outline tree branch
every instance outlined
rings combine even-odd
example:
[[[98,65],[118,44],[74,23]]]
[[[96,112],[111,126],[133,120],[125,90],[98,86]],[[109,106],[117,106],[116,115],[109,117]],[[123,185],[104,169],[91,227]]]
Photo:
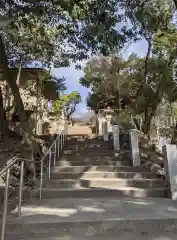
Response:
[[[145,60],[145,71],[144,72],[145,82],[148,83],[147,79],[148,67],[148,63],[151,51],[152,45],[151,40],[150,39],[146,39],[148,43],[148,49]]]
[[[74,105],[70,110],[70,111],[67,115],[67,120],[69,120],[70,116],[75,112],[77,103],[74,103]]]

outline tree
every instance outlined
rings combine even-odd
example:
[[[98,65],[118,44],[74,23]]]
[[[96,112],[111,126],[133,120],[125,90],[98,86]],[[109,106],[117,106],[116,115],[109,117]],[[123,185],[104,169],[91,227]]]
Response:
[[[61,115],[62,108],[63,110],[64,108],[65,115],[67,120],[69,121],[72,114],[76,111],[76,107],[81,101],[81,97],[79,93],[80,92],[74,91],[69,94],[64,95],[64,96],[59,98],[59,99],[53,101],[53,105],[54,111],[57,115]]]
[[[103,96],[102,96],[97,93],[89,93],[88,97],[87,98],[87,107],[88,107],[93,110],[97,115],[99,111],[100,108],[101,110],[101,103],[103,100]]]
[[[144,75],[145,79],[147,74],[148,68],[148,61],[152,50],[154,39],[155,36],[158,30],[165,31],[168,29],[173,18],[174,9],[174,5],[172,0],[154,0],[156,1],[151,0],[145,1],[147,0],[135,0],[131,1],[125,0],[127,1],[120,1],[120,6],[124,9],[126,17],[128,18],[131,23],[134,34],[135,34],[137,39],[144,39],[146,40],[148,44],[148,48],[145,60]]]
[[[131,101],[131,107],[135,114],[142,114],[143,122],[143,130],[145,134],[149,136],[152,118],[155,116],[157,109],[162,100],[167,98],[169,94],[170,89],[174,89],[176,92],[177,86],[173,79],[173,67],[168,65],[168,61],[161,56],[154,56],[149,59],[149,62],[147,76],[146,81],[143,77],[142,79],[144,59],[132,59],[132,64],[130,65],[130,69],[128,69],[129,74],[128,78],[130,79],[129,90]],[[177,96],[173,95],[174,100]],[[141,95],[139,93],[141,88]],[[146,83],[147,80],[149,84]]]
[[[93,108],[99,108],[104,105],[107,104],[111,104],[114,108],[118,109],[121,108],[122,104],[121,100],[125,92],[121,91],[126,89],[123,85],[125,86],[124,75],[124,69],[125,61],[120,57],[113,57],[109,56],[111,57],[99,57],[91,59],[86,65],[84,72],[85,73],[84,77],[80,79],[80,83],[84,86],[90,88],[93,93],[93,94],[89,96],[88,100],[88,104],[94,104],[95,100],[99,100],[99,104],[94,106]]]
[[[66,117],[66,118],[69,122],[71,116],[76,110],[77,103],[78,105],[81,101],[81,97],[79,93],[80,92],[74,91],[72,93],[64,97],[64,103],[65,101],[64,109]]]
[[[145,58],[138,58],[135,54],[131,55],[127,61],[120,59],[116,62],[116,66],[112,65],[114,59],[102,63],[103,59],[99,57],[86,65],[84,77],[79,81],[85,86],[90,87],[92,91],[87,100],[87,105],[97,112],[101,108],[103,108],[107,105],[114,109],[120,107],[119,101],[116,101],[117,97],[117,92],[119,90],[120,94],[120,98],[124,104],[128,107],[133,116],[141,115],[143,120],[143,132],[148,136],[149,136],[152,119],[155,115],[158,107],[164,98],[165,99],[172,102],[177,99],[177,85],[173,78],[173,64],[170,62],[172,58],[166,56],[162,56],[161,52],[157,52],[157,54],[153,54],[149,59],[146,79],[144,76],[144,69],[145,67],[144,62]],[[117,91],[115,83],[116,78],[119,82],[119,87]],[[112,70],[119,69],[118,73]]]

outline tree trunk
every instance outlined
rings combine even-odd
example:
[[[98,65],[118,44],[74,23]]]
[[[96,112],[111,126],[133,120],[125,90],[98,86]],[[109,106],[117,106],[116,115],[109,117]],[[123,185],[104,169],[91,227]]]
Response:
[[[6,118],[6,113],[4,109],[3,103],[3,99],[2,90],[0,86],[0,136],[1,138],[6,137],[7,137],[9,133],[8,122]]]
[[[154,105],[150,110],[150,112],[148,108],[146,109],[145,110],[144,114],[145,118],[143,124],[143,130],[144,134],[149,138],[147,139],[150,139],[150,135],[151,125],[152,120],[155,115],[159,102],[158,100],[155,105],[155,102]]]
[[[150,39],[146,39],[148,43],[148,49],[145,60],[145,66],[144,70],[145,68],[144,74],[145,82],[148,83],[149,83],[147,80],[148,67],[148,63],[151,51],[152,45],[151,40]]]
[[[115,100],[116,104],[116,108],[118,109],[122,108],[120,106],[120,96],[119,91],[116,91],[116,96]]]
[[[16,83],[16,78],[14,78],[14,76],[10,74],[9,70],[7,57],[6,55],[5,48],[2,36],[0,34],[0,69],[2,72],[4,80],[6,81],[11,90],[14,97],[15,104],[19,115],[21,128],[22,128],[24,133],[23,136],[23,142],[27,144],[31,147],[31,157],[33,160],[33,155],[34,151],[33,147],[35,143],[34,141],[34,137],[32,131],[29,126],[27,119],[26,113],[24,107],[23,102],[20,95],[19,89]],[[32,168],[34,177],[35,177],[35,165],[33,164]]]
[[[149,140],[150,138],[150,131],[151,125],[152,117],[150,117],[148,111],[149,113],[148,109],[149,111],[148,107],[146,110],[145,108],[144,117],[143,128],[142,126],[144,134],[148,137]]]
[[[9,71],[7,58],[6,56],[4,43],[1,35],[0,38],[0,68],[2,71],[5,82],[6,81],[10,88],[14,97],[15,105],[17,106],[17,110],[20,118],[20,122],[21,126],[24,131],[24,139],[26,143],[30,143],[32,139],[31,140],[32,135],[30,134],[29,133],[28,124],[26,114],[22,100],[20,94],[19,89],[16,83],[16,80],[13,75],[12,77]]]
[[[175,5],[177,11],[177,0],[173,0],[173,1]]]

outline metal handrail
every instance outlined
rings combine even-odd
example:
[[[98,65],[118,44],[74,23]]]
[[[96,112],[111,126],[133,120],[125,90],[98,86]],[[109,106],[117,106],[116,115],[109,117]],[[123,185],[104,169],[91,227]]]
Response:
[[[64,129],[61,131],[56,139],[46,153],[42,158],[41,161],[41,166],[40,183],[40,201],[42,198],[42,193],[43,183],[44,167],[44,163],[47,156],[48,158],[48,179],[52,178],[51,177],[51,173],[52,159],[53,161],[53,166],[57,165],[56,164],[56,157],[57,159],[60,155],[61,150],[62,151],[64,144],[66,140],[68,128],[67,124],[65,124]],[[54,147],[54,152],[52,151],[53,149]],[[52,157],[52,153],[53,155],[53,160]]]
[[[18,217],[22,216],[21,215],[21,208],[23,195],[23,191],[24,169],[24,163],[27,162],[35,163],[39,163],[41,164],[40,189],[40,201],[42,198],[43,176],[44,176],[44,163],[46,159],[47,156],[49,156],[48,161],[48,177],[50,180],[51,174],[52,155],[53,153],[53,164],[55,167],[56,161],[56,159],[60,157],[60,153],[62,150],[67,137],[67,133],[68,127],[65,123],[63,130],[59,133],[57,138],[56,139],[45,154],[41,159],[40,161],[34,161],[26,158],[22,158],[17,155],[8,161],[7,165],[0,171],[0,176],[2,176],[5,172],[6,174],[5,187],[4,195],[3,210],[2,216],[1,235],[1,240],[4,240],[5,234],[6,222],[7,218],[8,198],[9,183],[10,177],[10,171],[13,166],[17,163],[21,163],[20,170],[20,183],[18,195]],[[52,151],[53,149],[54,147],[54,152]]]
[[[31,162],[36,163],[34,162],[38,163],[41,161],[37,161],[31,160],[26,158],[18,157],[18,155],[9,160],[10,161],[12,161],[6,165],[0,172],[0,177],[10,168],[14,166],[14,164],[16,164],[18,162],[24,161]]]

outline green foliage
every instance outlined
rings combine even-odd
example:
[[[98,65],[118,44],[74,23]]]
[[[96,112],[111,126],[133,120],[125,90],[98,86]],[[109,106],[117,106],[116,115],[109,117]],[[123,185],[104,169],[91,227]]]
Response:
[[[85,73],[84,77],[80,79],[80,83],[84,86],[90,88],[93,93],[93,94],[89,96],[88,101],[88,106],[90,107],[92,106],[95,110],[99,108],[108,102],[114,105],[115,109],[120,107],[120,101],[122,96],[126,93],[126,89],[125,87],[126,83],[124,80],[124,73],[125,61],[120,57],[101,57],[99,58],[94,58],[87,63],[83,73]],[[100,103],[94,105],[94,101],[98,102]],[[121,90],[124,89],[124,91]]]
[[[92,94],[90,94],[87,100],[87,103],[89,107],[97,112],[101,108],[105,108],[106,106],[110,106],[115,109],[121,106],[117,98],[127,106],[129,110],[134,116],[141,115],[144,122],[144,130],[146,134],[149,131],[150,123],[160,103],[165,99],[170,102],[174,102],[177,98],[177,85],[173,78],[173,66],[169,63],[169,59],[162,56],[160,52],[159,55],[154,55],[149,58],[148,69],[146,78],[144,78],[144,58],[138,58],[135,54],[131,55],[127,61],[120,58],[115,61],[115,58],[109,59],[98,58],[93,60],[86,65],[84,77],[80,81],[82,85],[86,86],[92,90]]]
[[[174,5],[172,0],[134,0],[130,1],[126,0],[120,0],[120,5],[125,12],[126,17],[131,21],[132,27],[135,32],[135,33],[139,35],[147,40],[152,38],[153,36],[157,31],[159,29],[163,30],[167,28],[169,24],[173,17],[174,9]]]
[[[176,19],[174,16],[175,6],[175,1],[169,0],[147,0],[132,0],[134,1],[119,0],[119,6],[125,14],[125,17],[130,24],[130,27],[135,37],[135,41],[140,38],[146,40],[148,44],[148,50],[145,58],[138,58],[136,55],[132,54],[127,61],[121,59],[113,66],[112,62],[113,58],[109,61],[104,61],[100,58],[92,61],[86,65],[84,78],[80,81],[82,85],[91,88],[92,93],[88,98],[87,102],[90,107],[97,110],[102,107],[106,107],[108,105],[101,102],[108,103],[113,108],[120,108],[120,98],[124,103],[130,109],[132,114],[141,116],[143,120],[143,129],[146,134],[149,132],[152,119],[155,115],[159,105],[164,100],[172,104],[177,98],[177,85],[175,81],[174,70],[176,63],[177,50],[176,45],[177,38]],[[113,68],[114,72],[109,70]]]
[[[81,101],[81,97],[78,91],[74,91],[69,94],[63,96],[58,99],[53,101],[52,104],[54,111],[57,115],[61,115],[62,108],[64,108],[66,117],[69,121],[70,116],[74,113],[76,109],[76,105],[80,103]]]
[[[63,0],[47,1],[33,1],[25,0],[22,5],[22,1],[6,1],[8,2],[2,1],[0,8],[0,12],[10,20],[9,24],[1,30],[0,34],[4,37],[8,59],[10,65],[18,65],[19,61],[23,58],[23,64],[29,64],[35,61],[45,66],[51,67],[51,64],[56,67],[63,66],[67,66],[73,61],[79,61],[88,57],[89,53],[97,53],[108,54],[117,47],[121,47],[126,40],[127,33],[125,27],[118,30],[115,28],[116,24],[121,22],[122,13],[117,12],[117,0],[112,0],[106,1],[106,0],[68,1]],[[123,30],[125,34],[125,39],[123,35]]]

